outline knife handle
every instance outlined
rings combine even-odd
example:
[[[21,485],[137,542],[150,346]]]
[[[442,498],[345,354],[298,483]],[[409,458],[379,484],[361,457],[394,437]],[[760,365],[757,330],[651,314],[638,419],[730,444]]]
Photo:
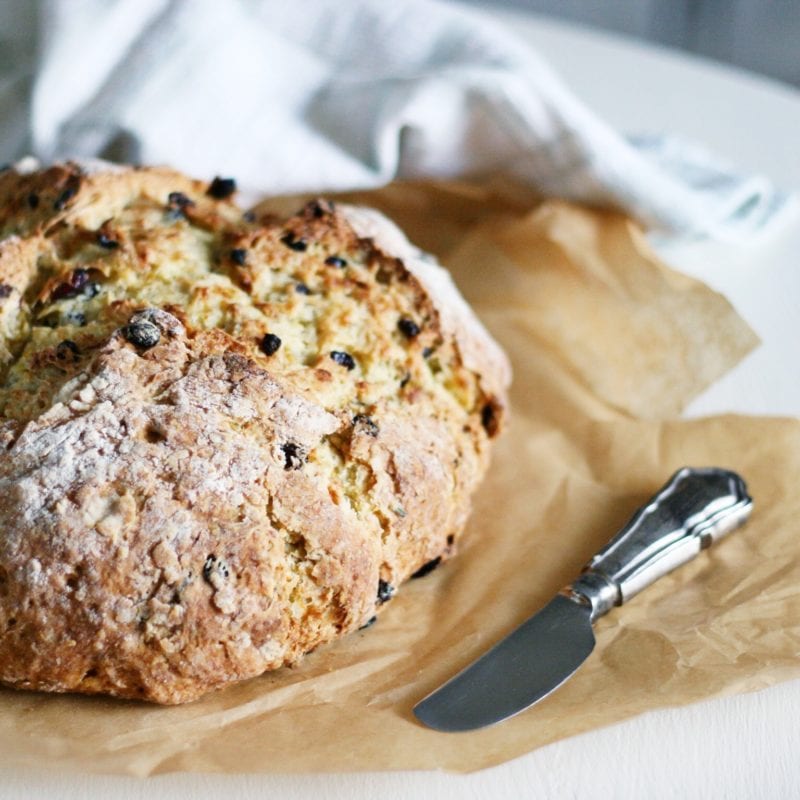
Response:
[[[718,468],[684,468],[675,473],[650,502],[640,508],[612,540],[588,562],[581,575],[566,591],[567,595],[578,602],[591,605],[593,620],[625,602],[659,578],[695,557],[699,552],[744,523],[752,510],[752,502],[743,479],[734,472]]]

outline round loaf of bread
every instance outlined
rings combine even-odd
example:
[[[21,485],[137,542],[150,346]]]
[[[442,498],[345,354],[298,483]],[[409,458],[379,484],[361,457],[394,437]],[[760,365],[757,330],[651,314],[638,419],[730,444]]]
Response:
[[[244,213],[233,203],[233,181],[196,182],[167,169],[88,168],[69,163],[29,172],[7,169],[0,177],[0,680],[15,688],[107,694],[172,704],[193,700],[211,689],[293,663],[320,644],[366,625],[408,577],[452,555],[487,463],[489,443],[502,426],[509,369],[505,357],[461,299],[445,271],[376,212],[315,200],[290,219]]]

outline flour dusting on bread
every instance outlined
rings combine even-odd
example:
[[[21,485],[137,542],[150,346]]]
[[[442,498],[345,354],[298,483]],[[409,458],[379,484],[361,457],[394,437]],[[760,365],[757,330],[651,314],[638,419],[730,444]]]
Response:
[[[376,213],[315,200],[288,220],[244,213],[233,203],[230,181],[198,182],[166,169],[107,169],[66,164],[30,171],[5,170],[0,179],[0,682],[21,688],[101,693],[174,704],[194,699],[211,689],[298,661],[309,650],[369,623],[411,575],[453,554],[489,457],[489,443],[504,423],[508,362],[457,293],[448,276]]]

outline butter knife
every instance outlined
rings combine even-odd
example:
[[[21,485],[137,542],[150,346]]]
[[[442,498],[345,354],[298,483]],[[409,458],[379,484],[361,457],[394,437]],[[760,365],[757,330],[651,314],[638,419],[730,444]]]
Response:
[[[428,727],[445,732],[468,731],[495,724],[532,706],[556,689],[578,669],[595,647],[592,623],[615,606],[623,604],[659,578],[695,557],[699,552],[745,522],[753,507],[743,479],[737,474],[722,468],[681,468],[647,504],[639,509],[611,541],[587,563],[578,578],[545,606],[477,660],[415,706],[415,716]]]

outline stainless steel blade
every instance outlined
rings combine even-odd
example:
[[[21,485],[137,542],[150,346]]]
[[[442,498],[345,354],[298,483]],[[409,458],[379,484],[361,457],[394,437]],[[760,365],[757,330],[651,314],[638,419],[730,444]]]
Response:
[[[495,724],[526,709],[553,691],[573,674],[593,650],[595,641],[592,629],[591,607],[559,594],[546,606],[481,657],[415,706],[414,713],[426,726],[445,732],[467,731]]]
[[[532,618],[521,625],[495,647],[413,708],[420,721],[432,728],[448,732],[472,730],[493,724],[516,714],[542,699],[570,677],[589,655],[595,644],[591,623],[614,607],[622,604],[662,576],[687,561],[743,524],[749,516],[753,505],[742,477],[734,472],[714,467],[698,468],[685,467],[677,471],[662,489],[633,515],[627,524],[589,561],[575,581]]]

